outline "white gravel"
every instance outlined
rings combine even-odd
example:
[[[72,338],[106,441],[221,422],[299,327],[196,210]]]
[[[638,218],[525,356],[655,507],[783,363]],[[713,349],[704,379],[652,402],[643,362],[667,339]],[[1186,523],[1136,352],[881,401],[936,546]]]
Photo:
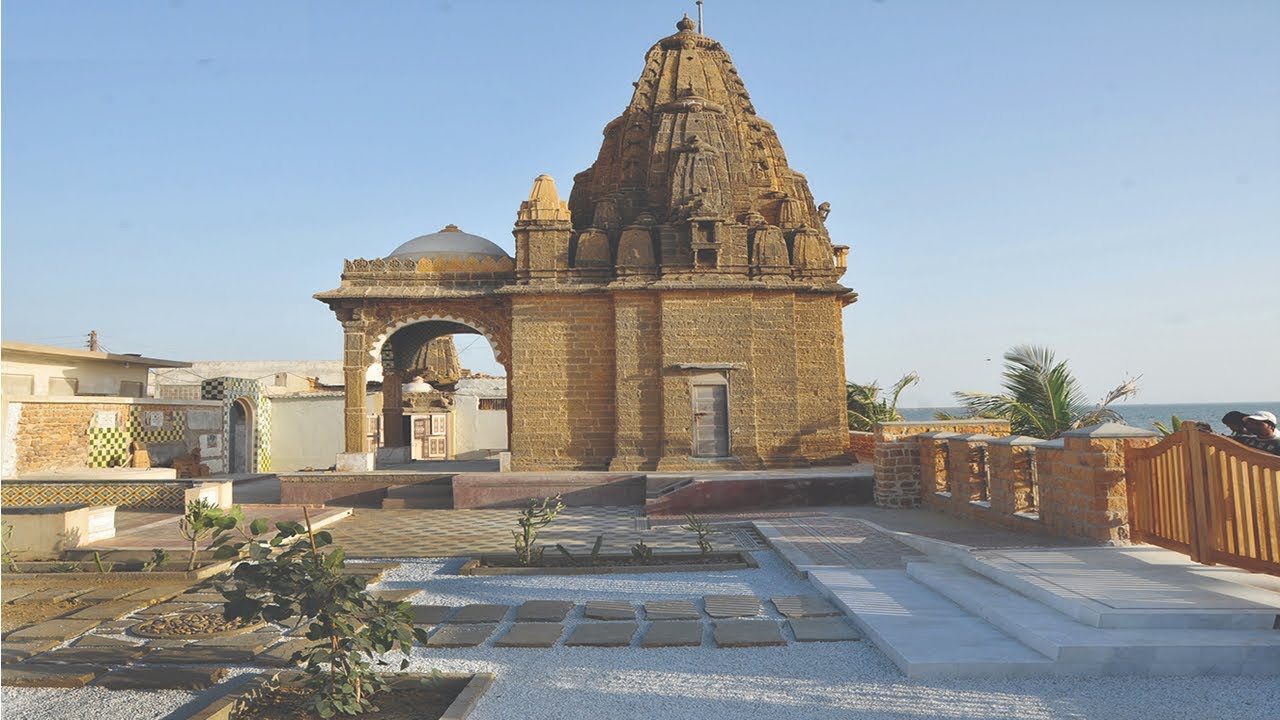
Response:
[[[521,649],[493,648],[492,638],[479,648],[414,650],[410,669],[495,673],[498,678],[471,715],[471,720],[604,720],[614,718],[773,720],[958,719],[1014,718],[1032,720],[1064,718],[1194,720],[1228,717],[1280,718],[1280,694],[1274,677],[1076,678],[914,680],[905,678],[870,642],[800,644],[758,649],[720,649],[709,646],[698,648],[581,648]],[[449,574],[461,561],[405,560],[375,588],[424,587],[413,603],[456,605],[477,602],[516,604],[526,599],[604,600],[695,599],[707,594],[752,594],[764,599],[777,595],[813,593],[813,588],[790,573],[771,553],[756,553],[761,569],[715,573],[593,576],[463,577]],[[3,688],[4,718],[60,718],[96,720],[184,717],[197,693]],[[582,621],[580,607],[565,623],[570,627]],[[201,695],[212,696],[227,691],[221,686]],[[493,636],[500,637],[510,619]]]

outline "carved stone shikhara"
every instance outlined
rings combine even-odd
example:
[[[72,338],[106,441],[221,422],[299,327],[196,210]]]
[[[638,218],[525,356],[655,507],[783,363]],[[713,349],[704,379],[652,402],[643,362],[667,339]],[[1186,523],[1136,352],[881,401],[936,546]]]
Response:
[[[687,18],[649,50],[630,104],[607,128],[596,163],[576,176],[568,202],[561,200],[551,177],[540,175],[516,214],[515,257],[428,252],[420,257],[346,261],[340,288],[316,295],[336,312],[346,331],[347,451],[364,451],[364,378],[390,336],[412,323],[431,323],[432,333],[475,332],[487,337],[509,377],[510,445],[513,469],[615,469],[755,468],[844,462],[846,442],[841,311],[857,297],[840,283],[848,247],[833,245],[824,223],[830,206],[817,207],[804,176],[790,168],[774,128],[759,115],[722,44],[698,33]],[[708,385],[724,388],[707,394],[713,404],[695,406],[695,388]],[[703,432],[722,433],[717,442],[698,443]]]

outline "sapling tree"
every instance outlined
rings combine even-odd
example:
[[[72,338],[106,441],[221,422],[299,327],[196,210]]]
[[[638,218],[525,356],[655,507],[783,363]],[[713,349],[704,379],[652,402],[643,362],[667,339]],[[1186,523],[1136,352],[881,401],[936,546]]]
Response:
[[[306,660],[304,687],[311,692],[311,707],[323,718],[377,710],[370,698],[389,685],[376,669],[390,664],[380,656],[395,649],[408,656],[415,642],[426,643],[426,631],[413,626],[409,603],[384,601],[366,592],[367,581],[358,575],[343,573],[344,553],[327,531],[314,531],[304,508],[305,525],[295,522],[277,522],[277,533],[266,543],[256,539],[268,530],[265,520],[255,520],[250,526],[247,541],[231,542],[230,535],[217,539],[215,557],[237,557],[247,545],[249,558],[235,567],[230,581],[222,587],[225,617],[230,620],[281,622],[288,620],[307,627],[305,638],[313,644],[293,655],[294,662]],[[408,666],[407,657],[400,664],[401,671]]]
[[[245,520],[242,509],[237,505],[225,511],[207,500],[202,498],[187,503],[185,512],[179,522],[179,533],[190,542],[190,555],[187,570],[191,571],[195,569],[200,542],[206,538],[210,538],[210,547],[214,547],[217,540]]]
[[[544,549],[535,545],[540,531],[552,522],[565,507],[559,495],[545,498],[540,501],[530,500],[529,506],[522,510],[518,520],[519,530],[513,530],[514,548],[518,561],[523,565],[534,565],[541,561]]]
[[[687,523],[681,528],[697,535],[697,543],[702,554],[706,554],[712,551],[713,547],[710,541],[707,538],[713,533],[711,526],[699,518],[693,513],[689,513],[685,516]]]

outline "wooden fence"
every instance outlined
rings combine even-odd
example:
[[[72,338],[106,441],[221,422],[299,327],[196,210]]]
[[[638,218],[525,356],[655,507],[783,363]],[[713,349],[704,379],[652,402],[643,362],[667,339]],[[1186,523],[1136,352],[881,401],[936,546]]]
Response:
[[[1157,545],[1188,554],[1194,561],[1206,564],[1225,564],[1280,576],[1280,457],[1250,448],[1225,437],[1199,430],[1189,423],[1172,435],[1149,448],[1127,449],[1125,459],[1131,539]]]

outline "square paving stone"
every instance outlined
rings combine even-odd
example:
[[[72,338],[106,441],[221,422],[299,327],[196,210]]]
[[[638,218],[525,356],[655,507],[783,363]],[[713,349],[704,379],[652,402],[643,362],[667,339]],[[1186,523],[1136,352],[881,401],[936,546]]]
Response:
[[[33,593],[40,589],[36,587],[18,587],[10,588],[6,587],[0,590],[0,601],[7,604],[19,600],[24,597]]]
[[[50,638],[64,640],[78,636],[97,626],[100,621],[87,619],[58,619],[43,622],[11,632],[6,639],[12,639],[16,640]]]
[[[31,659],[31,662],[46,663],[55,662],[73,664],[102,664],[109,665],[126,664],[130,661],[141,656],[147,652],[147,648],[138,645],[134,646],[115,646],[111,647],[101,646],[79,646],[49,650]]]
[[[270,648],[256,657],[254,662],[277,667],[284,667],[295,664],[292,657],[295,652],[306,650],[314,645],[313,641],[295,639],[280,644]],[[298,665],[306,661],[299,659]]]
[[[575,603],[568,601],[533,600],[524,602],[518,609],[515,618],[516,622],[562,622],[573,608]]]
[[[717,646],[722,648],[735,647],[751,647],[785,645],[786,642],[781,633],[780,626],[772,620],[722,620],[714,623],[713,634]]]
[[[279,639],[279,635],[275,634],[243,633],[245,634],[212,637],[198,640],[191,644],[191,647],[204,648],[221,648],[245,650],[257,654]]]
[[[638,622],[600,622],[598,623],[582,623],[576,627],[565,642],[566,646],[622,647],[629,645],[638,628]]]
[[[117,600],[138,592],[141,590],[140,588],[102,587],[90,591],[79,596],[79,601],[90,602],[105,602]]]
[[[759,615],[762,607],[758,598],[748,595],[710,595],[704,597],[704,603],[707,614],[714,618],[749,617]]]
[[[102,666],[50,664],[44,665],[31,663],[3,666],[0,670],[0,683],[6,686],[72,688],[84,686],[95,678],[107,672],[107,668]]]
[[[452,610],[453,608],[449,606],[437,605],[413,605],[411,608],[412,622],[416,625],[434,625],[442,623]]]
[[[401,589],[383,589],[370,591],[370,594],[377,598],[393,602],[399,602],[407,600],[422,591],[415,588],[405,588]]]
[[[450,624],[495,623],[500,622],[511,607],[507,605],[491,604],[470,604],[460,608],[449,620]]]
[[[186,586],[182,585],[160,585],[145,589],[129,596],[129,599],[134,601],[152,603],[169,600],[173,598],[183,591]]]
[[[5,641],[0,649],[0,662],[6,665],[20,661],[59,645],[61,641],[54,639],[36,639],[24,641]]]
[[[208,603],[194,603],[170,601],[155,604],[137,611],[137,615],[152,616],[159,616],[171,614],[176,614],[200,612],[210,609],[211,605]]]
[[[789,618],[802,618],[840,615],[841,611],[825,599],[816,595],[795,596],[773,597],[772,601],[779,613]]]
[[[74,647],[137,647],[142,643],[107,636],[90,634],[84,636],[75,642]]]
[[[702,645],[703,631],[703,625],[700,621],[678,620],[657,620],[652,623],[641,641],[641,646],[646,648],[698,646]]]
[[[480,624],[442,625],[426,642],[427,647],[450,648],[475,647],[484,642],[493,632],[497,625],[491,624]]]
[[[646,618],[650,620],[692,620],[701,619],[701,614],[692,602],[679,600],[668,600],[664,601],[651,601],[644,604]]]
[[[122,618],[146,607],[146,604],[130,600],[100,602],[78,611],[67,617],[75,619],[88,619],[110,621]]]
[[[587,618],[602,620],[636,620],[636,615],[635,609],[630,603],[622,601],[587,601],[585,609],[585,614]]]
[[[795,618],[787,621],[798,642],[826,642],[849,641],[861,639],[861,634],[844,617],[822,617],[820,618]]]
[[[495,646],[502,647],[547,648],[554,646],[564,632],[564,626],[558,622],[517,622],[511,626],[509,631],[495,642]]]
[[[84,592],[84,588],[70,588],[63,587],[59,588],[49,588],[35,591],[20,598],[17,602],[26,603],[42,603],[57,602],[71,599]]]
[[[167,667],[161,670],[141,667],[128,667],[113,670],[99,677],[93,684],[111,689],[160,689],[183,690],[205,690],[225,678],[228,672],[226,668],[216,667]]]
[[[153,651],[143,657],[141,661],[145,663],[168,664],[245,663],[253,659],[256,652],[250,648],[220,647],[200,647],[193,645],[183,647],[161,648]]]

